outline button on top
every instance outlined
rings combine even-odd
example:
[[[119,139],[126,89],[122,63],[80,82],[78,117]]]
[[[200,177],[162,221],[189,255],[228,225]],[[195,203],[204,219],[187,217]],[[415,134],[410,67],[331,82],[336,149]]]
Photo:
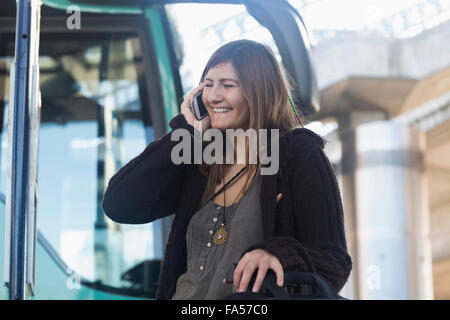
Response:
[[[200,270],[203,271],[204,270],[204,266],[200,266]]]
[[[211,243],[209,241],[207,244],[208,247],[211,247]]]
[[[217,221],[217,217],[214,217],[213,220],[215,223]]]

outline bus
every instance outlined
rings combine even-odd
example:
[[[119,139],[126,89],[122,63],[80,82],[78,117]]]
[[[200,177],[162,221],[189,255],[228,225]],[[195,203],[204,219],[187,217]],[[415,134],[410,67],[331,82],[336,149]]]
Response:
[[[123,225],[115,223],[105,216],[101,204],[110,177],[154,140],[169,132],[168,122],[178,113],[183,96],[197,84],[207,58],[222,44],[235,39],[244,38],[262,42],[272,49],[294,85],[292,94],[301,114],[307,116],[319,111],[317,82],[310,58],[311,40],[299,12],[286,0],[42,0],[1,0],[0,8],[0,230],[4,231],[0,237],[0,299],[154,299],[164,250],[171,224],[171,217],[143,225]]]

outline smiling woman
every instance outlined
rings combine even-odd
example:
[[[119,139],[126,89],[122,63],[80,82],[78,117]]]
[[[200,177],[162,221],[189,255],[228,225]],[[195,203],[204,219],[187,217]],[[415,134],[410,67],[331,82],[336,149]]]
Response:
[[[250,117],[249,107],[247,103],[242,89],[239,84],[239,78],[231,62],[224,62],[210,69],[204,79],[203,102],[207,107],[211,120],[211,127],[223,130],[227,128],[233,129],[242,128],[245,130],[248,129]]]
[[[110,180],[103,202],[104,211],[113,220],[123,223],[147,223],[175,212],[159,280],[157,299],[220,299],[229,296],[233,290],[258,292],[268,271],[275,271],[278,286],[283,286],[284,269],[319,273],[330,281],[339,292],[351,272],[351,259],[347,253],[343,222],[343,211],[338,186],[331,165],[323,152],[324,140],[310,130],[296,127],[295,115],[288,98],[289,84],[285,81],[275,57],[269,48],[260,43],[249,40],[235,40],[227,43],[216,50],[205,65],[198,87],[188,93],[181,106],[181,113],[170,121],[171,132],[148,146],[140,155],[125,166]],[[279,130],[279,139],[267,145],[269,152],[279,152],[279,170],[271,175],[263,175],[261,160],[255,164],[247,162],[228,165],[223,163],[175,164],[170,158],[178,140],[173,137],[179,128],[188,130],[195,141],[196,131],[200,126],[204,129],[210,126],[222,132],[230,129]],[[209,115],[196,123],[190,107],[191,99],[203,89],[202,98]],[[237,263],[233,276],[233,284],[223,281],[232,263]],[[244,144],[247,160],[251,150]],[[253,285],[249,285],[253,274],[256,278]]]
[[[285,82],[280,68],[273,53],[269,47],[257,42],[249,40],[237,40],[225,44],[215,51],[208,61],[203,71],[200,81],[204,85],[203,94],[203,101],[207,108],[210,117],[211,127],[224,131],[226,129],[246,129],[251,128],[257,131],[264,129],[280,129],[281,135],[296,125],[294,114],[289,106],[288,95],[290,91],[289,84]],[[212,194],[217,180],[225,173],[225,177],[229,178],[239,170],[236,166],[229,168],[214,164],[210,166],[201,165],[200,170],[209,176],[208,183],[201,202],[206,200],[207,194]],[[248,164],[247,178],[244,189],[249,187],[260,168],[260,164]],[[191,118],[188,109],[182,107],[182,112],[187,118],[189,124]],[[245,154],[248,155],[248,142],[245,146]],[[205,118],[203,122],[210,121]],[[256,159],[259,155],[253,155]]]

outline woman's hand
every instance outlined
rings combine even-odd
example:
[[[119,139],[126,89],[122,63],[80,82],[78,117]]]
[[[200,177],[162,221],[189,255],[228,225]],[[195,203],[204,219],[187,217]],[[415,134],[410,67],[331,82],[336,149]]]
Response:
[[[181,105],[181,112],[184,116],[188,124],[192,125],[195,128],[199,131],[203,132],[210,127],[210,123],[211,123],[209,115],[201,120],[197,120],[191,110],[191,101],[194,96],[198,93],[204,89],[204,83],[201,83],[200,85],[188,93],[185,97]]]
[[[237,292],[245,292],[252,276],[255,270],[258,269],[258,272],[251,292],[258,292],[260,289],[268,270],[271,269],[275,271],[278,287],[283,286],[284,276],[283,268],[277,257],[262,249],[256,249],[246,253],[240,260],[234,272],[234,286]]]

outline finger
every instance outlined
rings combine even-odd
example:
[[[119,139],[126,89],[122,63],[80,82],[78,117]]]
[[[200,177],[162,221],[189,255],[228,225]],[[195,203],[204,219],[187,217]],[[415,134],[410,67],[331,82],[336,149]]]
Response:
[[[244,268],[245,268],[248,262],[248,261],[245,256],[239,261],[239,262],[235,269],[233,276],[233,282],[235,290],[238,290]]]
[[[238,292],[245,292],[247,289],[249,283],[253,274],[256,269],[256,266],[252,264],[247,264],[246,268],[245,268],[243,273],[241,279]]]
[[[267,272],[268,268],[269,267],[264,266],[260,266],[258,270],[257,276],[253,287],[252,292],[257,292],[259,291],[261,287]]]
[[[281,199],[283,196],[282,192],[281,194],[280,192],[277,196],[276,202],[278,203]]]
[[[282,287],[284,283],[284,273],[283,268],[278,259],[276,258],[272,259],[271,268],[276,274],[277,282],[277,286]]]
[[[193,98],[196,94],[203,90],[204,86],[204,83],[200,83],[197,87],[192,90],[191,90],[187,96],[188,99],[189,97],[189,100]]]
[[[181,112],[185,117],[187,123],[197,128],[198,131],[203,131],[201,125],[201,123],[195,124],[196,119],[191,109],[191,105],[193,97],[204,88],[204,84],[200,82],[200,85],[194,89],[189,92],[185,97],[181,104]]]
[[[189,92],[184,98],[182,105],[182,107],[185,107],[189,109],[190,111],[190,104],[193,97],[198,93],[204,89],[204,83],[200,83],[199,86],[198,86]]]

